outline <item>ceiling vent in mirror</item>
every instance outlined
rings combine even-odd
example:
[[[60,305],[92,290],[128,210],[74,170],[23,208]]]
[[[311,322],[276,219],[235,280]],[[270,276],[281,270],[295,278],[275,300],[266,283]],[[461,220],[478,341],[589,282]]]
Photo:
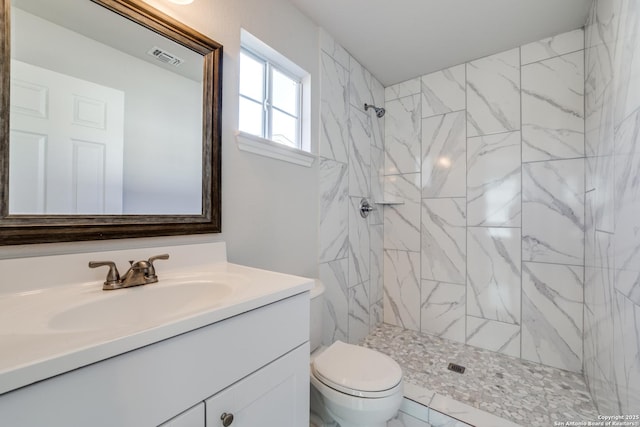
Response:
[[[184,62],[184,60],[158,47],[154,47],[147,52],[147,53],[155,58],[161,62],[171,65],[178,66]]]

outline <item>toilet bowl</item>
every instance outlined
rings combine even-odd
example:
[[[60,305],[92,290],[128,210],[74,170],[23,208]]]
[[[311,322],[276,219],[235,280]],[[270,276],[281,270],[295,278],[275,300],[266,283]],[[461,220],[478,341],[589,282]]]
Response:
[[[320,348],[321,336],[316,327],[322,324],[322,298],[324,286],[317,280],[311,296],[311,346],[312,352],[310,368],[311,397],[311,410],[316,426],[321,418],[326,425],[336,422],[342,427],[386,427],[387,421],[395,416],[401,404],[403,393],[402,371],[398,364],[391,358],[374,350],[337,341],[327,348]]]

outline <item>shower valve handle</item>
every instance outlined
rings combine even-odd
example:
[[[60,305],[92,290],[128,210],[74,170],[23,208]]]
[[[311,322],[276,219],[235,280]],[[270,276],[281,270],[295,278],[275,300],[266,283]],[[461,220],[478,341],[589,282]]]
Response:
[[[369,203],[369,201],[365,198],[363,198],[360,203],[359,209],[360,213],[363,218],[367,218],[370,212],[371,212],[376,209]]]

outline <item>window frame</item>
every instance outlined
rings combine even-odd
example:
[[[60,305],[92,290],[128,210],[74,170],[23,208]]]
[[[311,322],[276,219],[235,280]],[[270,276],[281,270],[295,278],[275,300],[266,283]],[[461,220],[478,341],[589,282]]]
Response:
[[[303,97],[304,89],[304,83],[303,79],[275,61],[244,45],[240,46],[240,55],[244,54],[256,61],[264,64],[263,79],[263,100],[257,100],[238,91],[239,97],[255,103],[262,105],[262,134],[257,136],[282,145],[293,148],[303,150],[303,131],[304,101]],[[296,116],[278,107],[273,104],[273,82],[274,70],[278,72],[296,83]],[[296,124],[295,137],[296,140],[289,144],[277,140],[273,138],[273,112],[274,110],[287,116],[294,119]],[[240,107],[238,113],[240,118]],[[238,82],[240,88],[241,81]]]

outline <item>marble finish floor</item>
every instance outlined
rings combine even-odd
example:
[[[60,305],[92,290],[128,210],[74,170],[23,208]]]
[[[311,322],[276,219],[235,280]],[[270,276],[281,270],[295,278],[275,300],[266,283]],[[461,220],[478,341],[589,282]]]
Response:
[[[554,421],[597,421],[597,412],[581,375],[549,367],[493,352],[390,325],[383,324],[372,332],[360,345],[375,349],[390,356],[400,364],[404,373],[405,381],[425,388],[476,408],[525,426],[552,426]],[[459,374],[446,369],[450,362],[465,366],[465,374]]]

